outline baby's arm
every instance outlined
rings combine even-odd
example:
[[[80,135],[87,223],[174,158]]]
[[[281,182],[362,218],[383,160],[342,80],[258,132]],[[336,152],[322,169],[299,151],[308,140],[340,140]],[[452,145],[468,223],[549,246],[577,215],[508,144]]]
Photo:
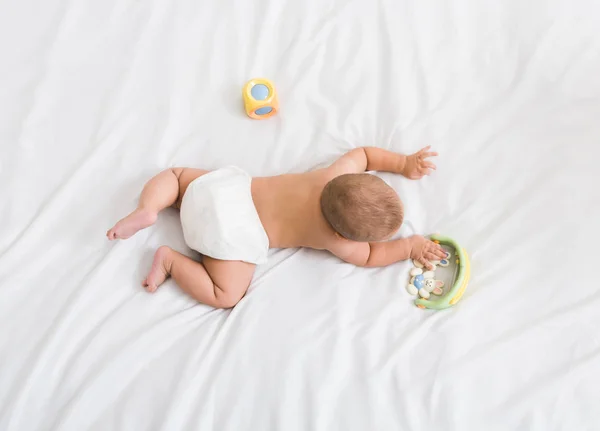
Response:
[[[356,242],[340,238],[335,241],[328,247],[329,251],[348,263],[364,267],[381,267],[390,265],[397,262],[409,259],[413,259],[422,263],[426,268],[430,269],[434,268],[429,261],[443,259],[446,255],[441,246],[419,235],[385,242]]]
[[[408,156],[396,153],[381,148],[373,147],[363,147],[352,150],[340,157],[329,169],[336,171],[336,175],[340,175],[348,173],[359,173],[367,171],[381,171],[401,174],[406,177],[412,179],[420,179],[425,175],[429,175],[431,171],[436,169],[436,165],[426,159],[429,157],[438,156],[437,152],[429,152],[430,146],[427,146],[416,153]]]

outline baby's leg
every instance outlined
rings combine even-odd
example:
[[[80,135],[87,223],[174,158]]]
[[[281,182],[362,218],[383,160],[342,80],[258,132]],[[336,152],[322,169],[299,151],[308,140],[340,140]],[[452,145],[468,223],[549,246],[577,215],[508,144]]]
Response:
[[[200,302],[218,308],[230,308],[236,305],[243,296],[250,284],[255,268],[254,264],[238,261],[225,261],[204,257],[203,264],[173,250],[166,246],[162,246],[156,252],[150,273],[142,283],[149,292],[154,292],[164,281],[169,275],[173,277],[179,286],[188,294]]]
[[[156,220],[158,212],[165,208],[173,205],[179,207],[182,198],[190,182],[209,171],[190,168],[172,168],[163,171],[147,182],[141,194],[137,209],[121,220],[112,228],[107,233],[108,240],[121,239],[126,239],[133,235],[138,231],[152,225]]]

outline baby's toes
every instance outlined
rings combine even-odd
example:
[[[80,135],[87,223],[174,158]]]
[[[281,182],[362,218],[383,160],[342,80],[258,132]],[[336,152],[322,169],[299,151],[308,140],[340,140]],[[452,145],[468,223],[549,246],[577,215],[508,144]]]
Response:
[[[109,239],[110,240],[114,240],[118,238],[118,233],[116,228],[114,227],[108,231],[107,235]]]
[[[152,293],[156,291],[158,286],[155,285],[157,284],[150,282],[148,276],[147,278],[143,280],[142,285],[145,289],[147,292]]]

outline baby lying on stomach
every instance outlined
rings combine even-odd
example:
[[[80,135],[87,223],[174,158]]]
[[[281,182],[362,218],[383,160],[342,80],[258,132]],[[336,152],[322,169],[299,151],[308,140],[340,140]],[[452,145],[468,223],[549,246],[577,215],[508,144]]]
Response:
[[[237,167],[228,167],[212,171],[190,168],[172,168],[159,173],[145,185],[137,208],[107,232],[108,240],[125,239],[155,223],[158,212],[170,206],[179,207],[184,238],[188,246],[202,254],[202,262],[198,262],[166,246],[162,246],[156,251],[151,269],[143,284],[149,292],[153,292],[171,275],[179,286],[198,301],[219,308],[232,308],[243,297],[250,284],[256,265],[266,261],[269,248],[288,248],[305,247],[329,251],[343,260],[357,266],[372,267],[386,266],[407,259],[414,259],[431,268],[429,261],[444,258],[445,254],[440,246],[421,236],[389,240],[401,226],[404,212],[402,203],[396,192],[381,179],[364,171],[383,171],[397,173],[411,179],[419,179],[436,168],[427,158],[438,155],[427,147],[408,157],[378,148],[366,147],[352,150],[341,157],[329,167],[305,173],[252,178]]]

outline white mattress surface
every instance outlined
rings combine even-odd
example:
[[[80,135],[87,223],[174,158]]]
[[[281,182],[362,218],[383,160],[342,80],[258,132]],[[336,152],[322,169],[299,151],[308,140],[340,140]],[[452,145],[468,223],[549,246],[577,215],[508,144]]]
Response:
[[[0,3],[0,430],[220,430],[592,430],[600,429],[599,243],[600,45],[600,4],[595,1],[504,1],[332,0],[116,1],[25,0]],[[218,167],[231,163],[258,175],[305,171],[363,144],[409,153],[431,144],[440,154],[437,173],[417,183],[383,173],[407,205],[402,235],[439,232],[457,239],[472,256],[472,282],[459,306],[441,313],[418,310],[405,290],[410,264],[405,262],[381,269],[359,269],[319,251],[271,250],[269,262],[259,267],[248,295],[231,312],[198,305],[169,281],[153,296],[144,292],[140,285],[156,248],[164,243],[187,254],[176,211],[162,213],[156,225],[123,242],[108,243],[104,231],[134,207],[146,179],[168,166]],[[281,114],[267,121],[254,121],[243,115],[241,85],[254,76],[268,77],[278,86]]]

